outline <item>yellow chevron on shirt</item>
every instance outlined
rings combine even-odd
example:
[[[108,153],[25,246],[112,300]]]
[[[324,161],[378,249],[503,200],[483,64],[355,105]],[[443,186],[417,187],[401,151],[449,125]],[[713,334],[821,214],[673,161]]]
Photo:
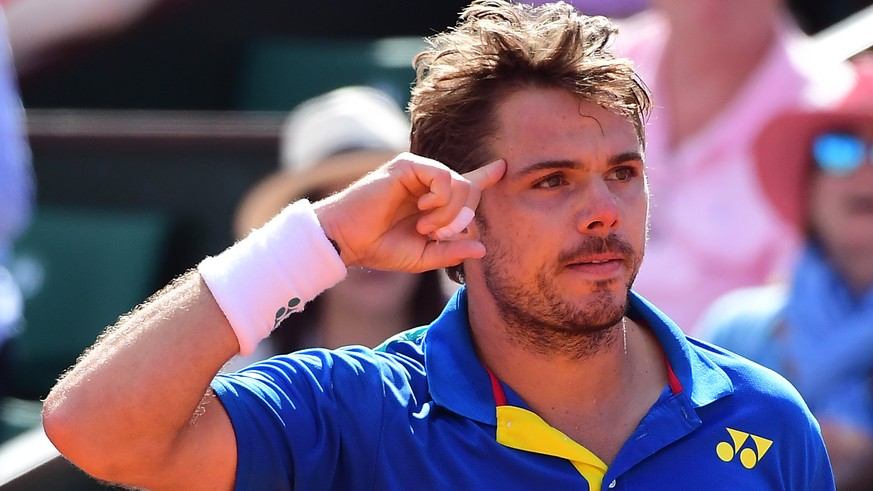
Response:
[[[716,448],[716,452],[719,458],[725,462],[732,462],[735,456],[739,456],[739,460],[744,467],[751,470],[764,456],[773,444],[772,440],[732,428],[725,427],[731,439],[732,443],[725,441],[719,442]],[[745,443],[751,437],[755,448],[744,447]]]

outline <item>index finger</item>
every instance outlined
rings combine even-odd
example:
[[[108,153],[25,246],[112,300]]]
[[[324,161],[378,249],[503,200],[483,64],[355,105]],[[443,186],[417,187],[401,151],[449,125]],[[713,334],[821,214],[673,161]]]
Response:
[[[470,185],[465,188],[470,190],[465,196],[459,194],[462,201],[457,201],[454,206],[448,207],[437,215],[430,216],[419,222],[417,227],[420,233],[426,234],[435,240],[450,240],[466,229],[467,225],[473,218],[478,205],[482,190],[498,182],[506,172],[506,162],[501,159],[466,173],[461,176]],[[440,226],[434,224],[434,216],[436,216]],[[445,220],[451,220],[447,223],[439,220],[440,216]],[[458,209],[458,205],[463,207]]]
[[[485,189],[498,182],[504,176],[506,169],[506,163],[503,159],[499,159],[462,175],[481,190]]]

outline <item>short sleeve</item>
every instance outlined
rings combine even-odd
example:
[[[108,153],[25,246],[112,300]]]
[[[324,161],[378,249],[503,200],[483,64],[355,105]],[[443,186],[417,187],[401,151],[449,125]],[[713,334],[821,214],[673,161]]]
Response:
[[[238,455],[236,490],[342,489],[342,480],[372,480],[373,460],[380,439],[384,399],[383,372],[386,368],[373,353],[361,350],[310,350],[271,358],[234,373],[217,375],[211,385],[230,416],[237,439]]]

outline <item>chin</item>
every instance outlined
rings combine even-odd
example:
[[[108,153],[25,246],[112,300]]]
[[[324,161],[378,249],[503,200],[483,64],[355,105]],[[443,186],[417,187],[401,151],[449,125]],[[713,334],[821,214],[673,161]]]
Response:
[[[601,297],[589,303],[590,308],[599,312],[604,319],[602,323],[606,324],[618,322],[625,314],[627,310],[627,295],[623,296],[615,296]]]

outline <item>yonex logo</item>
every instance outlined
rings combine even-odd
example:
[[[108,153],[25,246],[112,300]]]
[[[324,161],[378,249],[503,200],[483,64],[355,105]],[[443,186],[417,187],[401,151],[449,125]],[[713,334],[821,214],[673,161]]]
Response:
[[[276,312],[275,317],[273,329],[274,330],[279,326],[281,322],[287,318],[293,313],[300,310],[303,307],[299,298],[296,297],[289,300],[287,307],[282,307]]]
[[[733,443],[725,441],[720,442],[716,447],[716,452],[719,458],[725,462],[731,462],[738,454],[740,463],[747,469],[752,469],[764,456],[772,445],[773,441],[756,435],[730,428],[726,428],[731,438]],[[754,444],[754,449],[750,447],[742,448],[750,436]]]

